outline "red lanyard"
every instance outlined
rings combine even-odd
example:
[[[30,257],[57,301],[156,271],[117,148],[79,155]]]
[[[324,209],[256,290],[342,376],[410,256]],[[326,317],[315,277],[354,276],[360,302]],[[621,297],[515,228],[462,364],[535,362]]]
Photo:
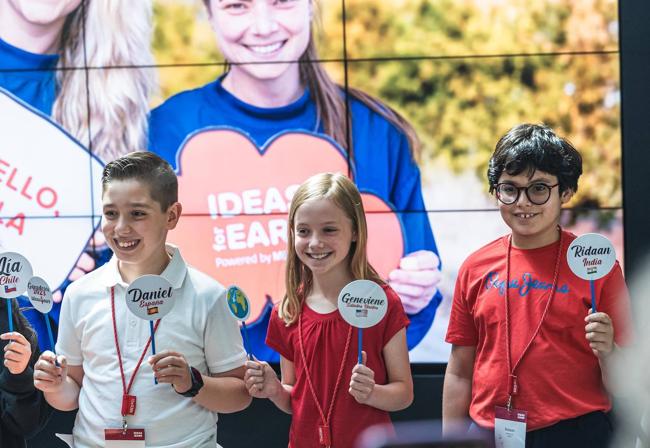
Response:
[[[298,327],[299,343],[300,352],[306,375],[307,384],[311,394],[315,402],[323,424],[319,428],[319,439],[322,446],[331,447],[331,433],[329,424],[342,375],[345,369],[345,362],[349,349],[352,333],[352,326],[349,327],[347,338],[341,363],[337,378],[332,395],[327,415],[325,415],[314,389],[306,359],[302,334],[302,312],[299,315]]]
[[[540,331],[542,324],[546,317],[556,291],[559,274],[559,270],[563,239],[563,234],[561,228],[558,228],[560,235],[556,259],[555,269],[552,286],[549,295],[544,311],[535,331],[514,366],[512,366],[510,340],[509,294],[510,278],[510,256],[512,244],[512,236],[509,237],[506,264],[506,290],[505,297],[506,331],[506,356],[509,375],[508,380],[508,397],[507,408],[511,410],[513,396],[517,394],[519,388],[515,372],[527,352]]]
[[[127,387],[118,339],[118,335],[116,325],[116,321],[114,297],[114,287],[111,287],[111,303],[112,319],[115,343],[119,364],[123,389],[122,416],[133,415],[135,411],[135,397],[131,397],[129,393],[134,381],[136,375],[148,350],[151,340],[151,336],[148,340],[135,368],[134,369]],[[154,329],[154,335],[160,323],[160,319],[158,319],[155,324]]]

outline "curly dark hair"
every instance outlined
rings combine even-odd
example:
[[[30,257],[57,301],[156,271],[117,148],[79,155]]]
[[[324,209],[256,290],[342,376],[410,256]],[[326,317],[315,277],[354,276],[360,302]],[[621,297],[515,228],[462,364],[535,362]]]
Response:
[[[510,175],[516,176],[526,171],[529,177],[537,170],[554,175],[558,178],[560,194],[568,189],[576,192],[578,187],[578,180],[582,172],[582,157],[573,145],[567,140],[556,135],[552,129],[542,124],[521,124],[509,130],[497,143],[493,154],[489,162],[487,173],[490,194],[494,192],[499,179],[504,171]]]

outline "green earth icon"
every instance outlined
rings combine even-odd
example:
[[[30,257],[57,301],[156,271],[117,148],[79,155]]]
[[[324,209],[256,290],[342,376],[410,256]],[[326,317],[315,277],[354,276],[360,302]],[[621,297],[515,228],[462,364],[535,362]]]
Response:
[[[230,288],[228,291],[228,303],[234,315],[238,318],[243,319],[248,313],[248,303],[242,291],[238,288]]]

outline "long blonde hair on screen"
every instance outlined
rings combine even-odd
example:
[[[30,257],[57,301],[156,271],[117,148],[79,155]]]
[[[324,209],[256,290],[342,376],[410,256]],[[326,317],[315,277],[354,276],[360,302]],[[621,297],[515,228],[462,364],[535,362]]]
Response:
[[[147,147],[147,139],[149,100],[156,86],[156,79],[153,58],[150,48],[152,29],[152,0],[83,0],[81,5],[67,17],[62,31],[60,58],[58,64],[57,81],[58,90],[52,113],[53,118],[82,143],[89,146],[93,153],[105,161],[109,161],[123,154]]]
[[[304,298],[309,294],[313,285],[313,276],[310,270],[300,261],[295,250],[295,216],[299,207],[309,201],[320,199],[326,199],[330,200],[343,211],[352,224],[353,233],[356,237],[356,241],[352,242],[348,255],[349,269],[354,279],[368,279],[383,285],[383,281],[368,261],[366,252],[367,244],[367,226],[365,214],[360,194],[353,182],[343,174],[337,173],[321,173],[311,177],[297,189],[292,199],[289,213],[287,230],[288,234],[287,255],[285,278],[286,293],[279,306],[279,316],[288,325],[295,323],[299,315]]]

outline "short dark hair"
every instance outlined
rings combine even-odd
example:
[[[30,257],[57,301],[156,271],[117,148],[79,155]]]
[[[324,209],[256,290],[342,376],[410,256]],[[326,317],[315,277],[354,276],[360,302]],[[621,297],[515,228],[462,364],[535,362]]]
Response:
[[[497,143],[493,154],[489,162],[487,173],[490,193],[494,192],[499,179],[504,171],[510,175],[517,176],[526,170],[530,177],[537,170],[554,175],[558,178],[560,194],[568,189],[576,192],[578,187],[578,180],[582,172],[582,157],[573,145],[567,140],[556,135],[552,129],[542,124],[521,124],[509,130]]]
[[[178,201],[178,183],[177,178],[170,164],[154,153],[142,151],[132,152],[112,161],[105,166],[102,176],[102,188],[104,192],[108,184],[113,181],[136,180],[145,184],[149,187],[151,197],[160,204],[162,211],[166,211],[171,205]]]

